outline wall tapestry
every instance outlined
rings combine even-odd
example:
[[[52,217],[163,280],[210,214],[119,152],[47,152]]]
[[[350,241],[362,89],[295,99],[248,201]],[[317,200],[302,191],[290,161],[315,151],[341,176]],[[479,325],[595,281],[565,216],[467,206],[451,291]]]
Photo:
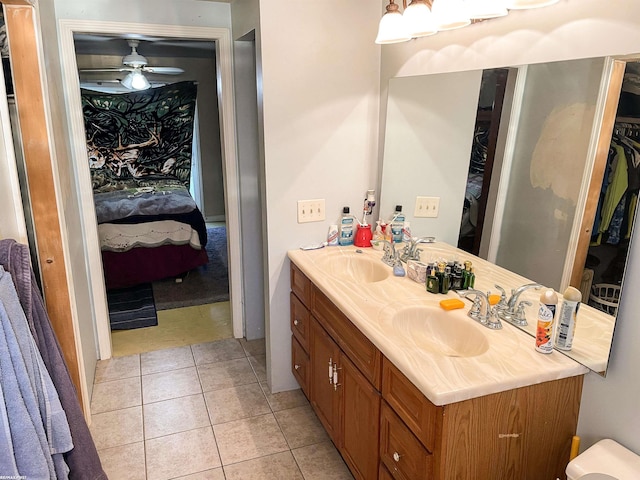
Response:
[[[194,82],[179,82],[167,86],[121,94],[109,94],[82,89],[81,94],[88,154],[93,188],[95,193],[153,185],[159,181],[163,183],[180,183],[189,188],[194,120],[197,86]]]

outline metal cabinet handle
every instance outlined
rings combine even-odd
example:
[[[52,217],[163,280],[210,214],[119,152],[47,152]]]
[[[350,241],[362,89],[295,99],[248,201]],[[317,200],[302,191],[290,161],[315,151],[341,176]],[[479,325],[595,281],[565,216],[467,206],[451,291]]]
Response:
[[[393,458],[395,462],[399,462],[400,459],[402,455],[401,456],[398,452],[394,452],[393,454]]]
[[[337,387],[341,385],[342,384],[338,383],[338,370],[340,370],[342,369],[336,366],[338,365],[334,363],[333,366],[333,375],[332,382],[334,386],[334,391],[337,391]]]
[[[299,364],[295,364],[294,366],[295,370],[299,370],[300,369],[300,365]]]

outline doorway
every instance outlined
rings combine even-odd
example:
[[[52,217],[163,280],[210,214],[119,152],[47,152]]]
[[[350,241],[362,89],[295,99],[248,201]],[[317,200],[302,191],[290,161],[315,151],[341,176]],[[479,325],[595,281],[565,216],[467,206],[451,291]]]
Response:
[[[65,92],[68,104],[77,182],[85,233],[85,256],[89,271],[90,285],[94,309],[100,359],[110,358],[112,350],[108,313],[93,199],[85,143],[83,118],[73,36],[77,34],[90,34],[123,35],[134,32],[145,36],[216,42],[216,59],[220,114],[220,129],[221,133],[227,233],[228,237],[230,305],[234,337],[242,338],[243,326],[240,236],[235,131],[235,116],[232,81],[230,36],[228,29],[140,24],[64,20],[60,22],[61,40],[61,59],[65,82]]]
[[[615,110],[615,119],[606,157],[601,181],[596,191],[597,203],[585,261],[580,270],[579,284],[573,277],[572,285],[581,290],[584,302],[611,315],[616,315],[627,261],[629,246],[637,216],[637,200],[640,189],[640,86],[636,80],[640,72],[640,61],[628,61],[625,66],[621,89],[612,96],[617,106]]]

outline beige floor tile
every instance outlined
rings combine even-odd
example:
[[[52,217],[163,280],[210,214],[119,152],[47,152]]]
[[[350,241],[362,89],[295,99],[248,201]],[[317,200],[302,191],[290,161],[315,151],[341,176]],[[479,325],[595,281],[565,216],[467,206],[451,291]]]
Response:
[[[95,414],[115,410],[141,405],[142,404],[141,389],[141,382],[140,377],[129,378],[116,380],[95,384],[93,390],[91,404],[91,412]]]
[[[237,339],[233,338],[230,339],[220,340],[213,342],[204,343],[191,346],[195,360],[196,365],[200,365],[208,363],[213,363],[246,357],[244,350]]]
[[[210,425],[209,418],[205,404],[204,398],[202,394],[181,397],[145,405],[143,408],[144,430],[145,439],[149,439],[194,429],[208,426]]]
[[[191,367],[177,370],[142,376],[142,395],[144,404],[190,395],[197,394],[202,392],[197,372],[195,367]]]
[[[249,356],[248,359],[257,377],[259,382],[267,382],[266,361],[266,355],[258,355],[256,356]]]
[[[195,365],[190,346],[179,347],[143,353],[140,355],[141,361],[141,374],[145,375],[190,367]]]
[[[266,382],[261,382],[260,385],[273,412],[310,404],[301,389],[292,390],[283,392],[279,392],[275,394],[272,394]]]
[[[348,469],[348,468],[331,442],[324,442],[324,443],[312,445],[292,450],[292,453],[305,479],[306,480],[354,480]]]
[[[302,475],[291,453],[287,451],[231,465],[225,466],[224,468],[227,480],[304,480]]]
[[[221,389],[258,382],[249,362],[246,358],[239,359],[202,365],[197,366],[198,372],[203,391],[209,391]]]
[[[243,338],[239,340],[244,349],[247,353],[247,356],[253,356],[266,354],[266,346],[264,338],[260,339],[252,340],[249,341]]]
[[[92,415],[92,419],[90,430],[96,446],[98,450],[143,441],[142,407],[138,406],[119,410]]]
[[[225,480],[225,475],[223,470],[220,466],[220,468],[213,469],[202,472],[195,473],[187,476],[179,477],[175,480]]]
[[[100,450],[99,455],[103,468],[109,479],[118,480],[146,480],[144,442],[136,443]]]
[[[289,450],[285,439],[273,415],[267,414],[217,425],[213,427],[223,465],[228,465],[264,456]]]
[[[292,449],[315,444],[325,442],[329,439],[323,427],[310,406],[303,406],[279,411],[274,414],[289,446]]]
[[[231,319],[229,302],[216,302],[218,303],[158,311],[158,326],[128,330],[113,331],[111,335],[112,339],[113,356],[121,356],[195,344],[233,337],[233,328]]]
[[[147,480],[164,480],[209,470],[221,466],[220,459],[211,427],[207,427],[146,440]]]
[[[119,379],[140,376],[140,355],[128,355],[130,356],[118,357],[114,357],[110,359],[97,361],[94,384]]]
[[[263,392],[258,383],[224,389],[206,392],[205,397],[212,425],[214,425],[244,418],[270,413],[271,411]]]

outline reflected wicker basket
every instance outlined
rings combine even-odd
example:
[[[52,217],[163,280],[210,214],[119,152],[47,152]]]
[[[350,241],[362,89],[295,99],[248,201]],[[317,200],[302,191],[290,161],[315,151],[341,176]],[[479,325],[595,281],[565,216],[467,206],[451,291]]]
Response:
[[[620,295],[620,286],[618,285],[602,283],[603,284],[598,284],[592,285],[588,304],[611,315],[615,315],[617,312]]]

